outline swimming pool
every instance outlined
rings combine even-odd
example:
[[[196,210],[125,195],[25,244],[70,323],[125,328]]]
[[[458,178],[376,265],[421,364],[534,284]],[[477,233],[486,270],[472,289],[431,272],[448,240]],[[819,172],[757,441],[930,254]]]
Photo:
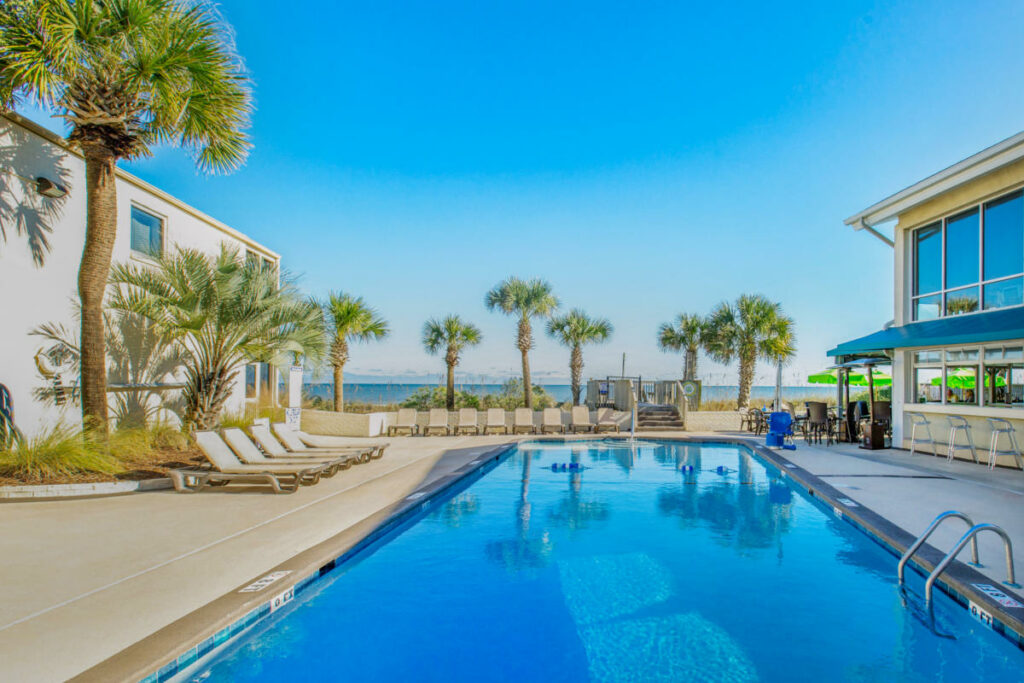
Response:
[[[369,547],[180,680],[227,681],[327,680],[380,681],[643,681],[666,680],[733,681],[1019,681],[1024,652],[970,618],[944,594],[937,597],[938,636],[905,606],[895,585],[895,558],[858,530],[836,518],[742,445],[608,441],[521,444],[483,478],[437,506],[399,535]],[[920,592],[921,578],[913,573],[909,584]]]

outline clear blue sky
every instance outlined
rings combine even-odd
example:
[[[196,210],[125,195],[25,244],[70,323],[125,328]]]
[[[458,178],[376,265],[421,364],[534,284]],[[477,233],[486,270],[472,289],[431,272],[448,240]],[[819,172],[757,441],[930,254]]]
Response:
[[[281,252],[286,266],[316,295],[336,288],[363,295],[392,322],[391,340],[355,349],[348,372],[392,376],[440,372],[442,362],[419,349],[420,328],[426,317],[456,312],[482,327],[485,342],[464,354],[463,372],[508,376],[518,371],[513,321],[484,309],[483,293],[508,274],[546,277],[564,303],[610,318],[617,328],[611,343],[586,350],[586,375],[617,373],[625,350],[630,374],[675,377],[682,359],[656,349],[655,328],[681,311],[703,312],[743,292],[760,292],[780,302],[797,323],[799,351],[786,383],[828,364],[824,352],[837,342],[877,330],[892,314],[892,254],[880,241],[842,226],[843,217],[1024,128],[1022,2],[720,3],[482,2],[269,3],[233,0],[221,4],[255,84],[254,150],[246,166],[230,177],[199,176],[186,155],[171,149],[129,166],[130,170]],[[568,352],[540,334],[532,365],[541,379],[567,377]],[[702,361],[702,375],[713,384],[735,382],[735,371]],[[773,381],[773,372],[762,366],[759,379]]]

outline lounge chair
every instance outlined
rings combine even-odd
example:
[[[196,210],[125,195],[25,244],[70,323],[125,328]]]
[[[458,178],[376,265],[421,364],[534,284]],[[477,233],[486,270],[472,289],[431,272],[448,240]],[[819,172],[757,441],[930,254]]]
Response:
[[[316,484],[329,465],[309,465],[303,464],[251,466],[240,462],[222,438],[214,432],[200,431],[195,434],[196,442],[214,470],[190,469],[175,469],[168,473],[177,492],[196,492],[208,486],[218,486],[232,483],[269,485],[275,493],[292,493],[301,485]]]
[[[533,411],[528,408],[517,408],[514,413],[513,434],[526,433],[536,433],[537,429],[534,423],[533,415]]]
[[[506,423],[506,417],[504,409],[498,408],[488,408],[486,415],[486,421],[483,432],[486,436],[491,430],[499,431],[502,434],[508,434],[508,427]]]
[[[480,435],[480,428],[478,422],[478,411],[473,408],[463,408],[459,410],[458,419],[458,424],[455,431],[457,435],[466,432],[470,432],[476,435]]]
[[[590,420],[590,412],[588,406],[573,406],[571,412],[571,419],[570,428],[572,433],[587,432],[594,432],[595,426]]]
[[[555,408],[546,408],[543,410],[541,430],[541,434],[552,433],[564,433],[565,429],[562,419],[562,413],[561,409]]]
[[[272,425],[274,434],[278,437],[288,451],[296,454],[307,455],[352,455],[354,451],[365,451],[356,456],[357,461],[363,463],[382,457],[384,450],[389,444],[375,444],[363,446],[310,447],[300,437],[300,433],[294,431],[285,423],[275,423]]]
[[[390,437],[398,433],[407,431],[411,437],[419,432],[419,427],[417,424],[417,419],[418,415],[417,410],[404,408],[399,409],[395,424],[389,426],[387,432]]]
[[[329,465],[323,476],[331,476],[340,470],[349,469],[357,458],[349,455],[303,456],[291,456],[286,462],[280,458],[276,461],[264,455],[241,428],[227,428],[222,431],[223,438],[228,444],[231,449],[242,462],[251,465],[260,465],[303,464],[312,466],[319,465]]]
[[[597,411],[597,423],[595,428],[595,432],[599,433],[603,431],[611,431],[620,432],[620,425],[613,417],[614,411],[610,408],[599,408]]]
[[[435,431],[441,431],[446,435],[451,434],[451,428],[448,423],[448,411],[445,409],[431,409],[429,415],[429,421],[424,430],[424,435],[428,436]]]

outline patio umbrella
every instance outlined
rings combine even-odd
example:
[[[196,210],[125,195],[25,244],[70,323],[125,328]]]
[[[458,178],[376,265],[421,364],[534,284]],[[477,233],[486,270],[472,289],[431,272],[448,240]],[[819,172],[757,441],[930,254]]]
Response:
[[[838,369],[832,368],[808,376],[807,382],[817,384],[836,384],[838,381]],[[891,385],[892,381],[891,375],[875,368],[872,368],[871,377],[871,381],[874,385],[883,386]],[[849,371],[849,384],[857,386],[864,386],[870,384],[866,375],[860,372]]]
[[[976,385],[975,371],[972,369],[962,368],[958,368],[947,372],[947,387],[955,389],[974,389]],[[1001,376],[996,376],[996,386],[1006,387],[1006,382],[1005,378]],[[933,386],[939,386],[942,382],[942,376],[937,376],[930,381]],[[990,381],[987,375],[985,378],[985,387],[990,386]]]

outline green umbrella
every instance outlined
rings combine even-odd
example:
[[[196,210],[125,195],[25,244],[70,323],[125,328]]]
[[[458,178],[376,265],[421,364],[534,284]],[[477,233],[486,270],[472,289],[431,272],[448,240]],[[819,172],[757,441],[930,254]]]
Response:
[[[951,389],[974,389],[976,386],[976,370],[967,368],[959,368],[947,371],[947,387]],[[996,386],[1001,387],[1006,387],[1006,381],[1003,376],[996,376]],[[940,386],[942,382],[942,377],[938,376],[931,380],[931,384],[935,386]],[[986,375],[985,382],[986,387],[992,386],[989,379]]]
[[[823,384],[836,384],[838,381],[838,369],[833,368],[809,375],[807,379],[808,383]],[[892,380],[890,375],[872,367],[872,379],[874,384],[882,386],[891,385]],[[849,384],[856,386],[866,386],[868,383],[867,376],[860,372],[855,372],[851,371],[849,374]]]

